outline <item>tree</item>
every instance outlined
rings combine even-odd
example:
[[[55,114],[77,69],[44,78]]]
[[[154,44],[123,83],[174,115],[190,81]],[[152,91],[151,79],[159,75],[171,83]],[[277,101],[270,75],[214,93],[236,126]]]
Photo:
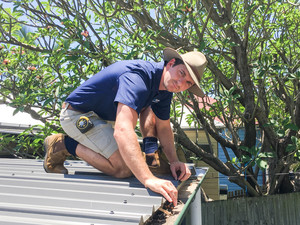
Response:
[[[167,46],[177,49],[181,52],[196,50],[202,51],[208,59],[208,65],[202,83],[204,89],[209,96],[214,97],[217,101],[205,109],[199,109],[199,100],[189,93],[178,94],[174,99],[176,108],[185,105],[193,109],[190,117],[195,121],[197,127],[205,130],[209,136],[219,142],[227,158],[227,162],[223,162],[212,152],[206,151],[188,138],[180,127],[177,114],[173,121],[176,138],[179,144],[193,153],[221,173],[231,177],[231,181],[248,190],[251,196],[279,193],[288,182],[283,182],[291,164],[300,159],[300,80],[300,65],[299,30],[300,14],[298,1],[278,1],[256,0],[235,1],[229,0],[215,1],[201,0],[179,1],[146,0],[76,1],[54,0],[42,1],[36,0],[8,1],[1,6],[0,23],[0,39],[1,47],[0,56],[3,63],[0,68],[1,78],[0,88],[1,102],[16,108],[16,111],[25,111],[44,122],[47,128],[45,133],[58,129],[57,118],[61,104],[74,87],[114,61],[135,58],[161,60],[161,50]],[[268,179],[262,188],[257,182],[258,172],[268,168]],[[224,137],[214,124],[216,117],[226,126],[227,137]],[[245,138],[241,139],[237,133],[240,128],[245,129]],[[229,149],[237,157],[231,158],[228,153]],[[257,129],[261,130],[261,137],[257,136]],[[262,145],[256,145],[257,137]]]

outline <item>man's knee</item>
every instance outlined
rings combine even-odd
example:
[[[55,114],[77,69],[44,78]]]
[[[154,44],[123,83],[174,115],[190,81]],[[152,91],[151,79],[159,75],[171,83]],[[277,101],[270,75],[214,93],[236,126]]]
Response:
[[[113,173],[113,176],[117,178],[126,178],[132,176],[132,172],[131,171],[127,166],[125,166],[116,168],[115,169]]]
[[[129,177],[133,174],[132,173],[129,168],[128,168],[121,155],[119,151],[117,151],[109,158],[110,164],[111,164],[113,169],[112,168],[112,173],[111,175],[117,178],[124,178]]]

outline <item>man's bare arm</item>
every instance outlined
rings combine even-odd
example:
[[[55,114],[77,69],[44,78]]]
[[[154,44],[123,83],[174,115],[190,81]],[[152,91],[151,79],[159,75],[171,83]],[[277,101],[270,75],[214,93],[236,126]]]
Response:
[[[137,112],[128,106],[118,102],[117,114],[115,126],[114,136],[118,145],[120,153],[126,164],[139,181],[146,187],[151,189],[152,191],[157,192],[163,195],[169,202],[173,202],[176,207],[177,204],[177,190],[171,182],[167,180],[160,179],[154,176],[149,169],[142,155],[140,147],[134,130],[137,122],[138,117]]]
[[[174,178],[182,181],[186,180],[190,177],[191,173],[187,166],[183,163],[179,161],[177,156],[176,149],[174,143],[174,137],[173,132],[170,125],[170,120],[161,120],[157,117],[155,117],[156,121],[156,125],[157,133],[158,137],[163,148],[163,150],[168,159],[170,163],[170,167],[172,174]],[[179,177],[177,177],[177,171],[181,171]]]

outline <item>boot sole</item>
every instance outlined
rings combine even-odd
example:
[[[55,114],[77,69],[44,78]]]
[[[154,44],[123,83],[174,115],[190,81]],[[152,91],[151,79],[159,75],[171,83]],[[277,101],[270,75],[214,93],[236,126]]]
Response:
[[[44,155],[44,159],[43,166],[44,170],[48,173],[51,173],[46,166],[46,159],[48,158],[48,154],[46,146],[46,142],[47,140],[46,139],[48,138],[46,138],[43,145],[44,152],[45,154]]]

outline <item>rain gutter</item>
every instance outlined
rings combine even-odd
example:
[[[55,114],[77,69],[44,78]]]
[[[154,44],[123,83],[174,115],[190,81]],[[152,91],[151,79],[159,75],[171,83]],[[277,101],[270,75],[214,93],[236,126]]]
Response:
[[[202,225],[201,201],[201,191],[200,187],[207,173],[208,169],[207,167],[194,167],[195,173],[190,179],[194,180],[194,184],[196,181],[196,186],[194,190],[188,199],[181,211],[177,217],[176,222],[175,220],[174,225],[181,225],[184,220],[185,219],[189,219],[189,224],[198,225]],[[188,213],[190,213],[190,218],[187,218]]]

